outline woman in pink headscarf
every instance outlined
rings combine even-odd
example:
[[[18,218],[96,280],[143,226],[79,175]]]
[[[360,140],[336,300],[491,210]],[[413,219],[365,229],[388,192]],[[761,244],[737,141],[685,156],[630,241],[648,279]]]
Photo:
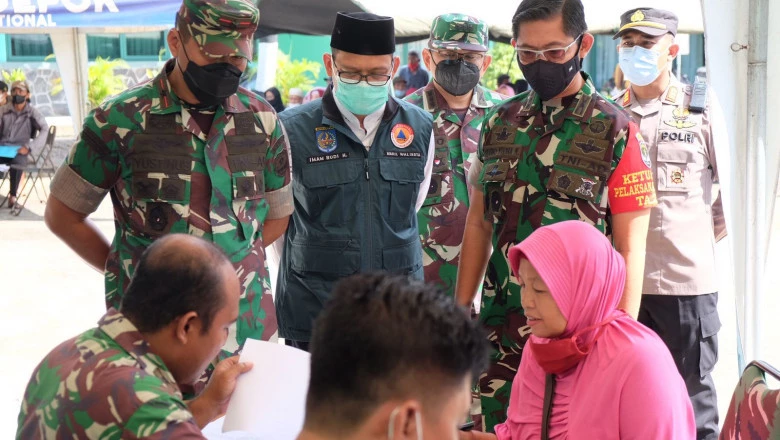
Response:
[[[540,228],[509,252],[511,266],[522,285],[522,305],[532,334],[524,348],[520,367],[513,384],[507,421],[495,427],[496,436],[476,433],[462,435],[462,439],[536,440],[540,439],[603,440],[617,439],[686,440],[696,439],[694,415],[685,386],[665,345],[656,334],[616,308],[621,297],[625,280],[625,262],[606,237],[592,226],[580,221],[567,221]]]

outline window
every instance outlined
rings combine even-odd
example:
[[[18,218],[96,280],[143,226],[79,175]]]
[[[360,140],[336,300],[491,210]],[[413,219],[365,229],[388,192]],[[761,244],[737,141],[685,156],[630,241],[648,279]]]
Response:
[[[49,36],[45,34],[16,34],[6,36],[8,60],[14,61],[42,60],[47,56],[53,53],[53,48]]]
[[[93,61],[98,57],[115,59],[120,58],[130,61],[159,61],[161,50],[165,50],[161,59],[169,58],[165,32],[149,32],[125,34],[87,34],[87,51],[89,61]],[[45,34],[5,34],[7,53],[7,61],[42,61],[54,52],[49,36]]]
[[[98,57],[115,59],[121,57],[121,51],[119,34],[99,34],[95,35],[87,35],[88,60],[93,61]]]
[[[126,48],[126,57],[132,59],[142,57],[146,59],[150,58],[155,59],[159,57],[161,50],[166,50],[166,41],[164,32],[147,32],[143,33],[125,34]]]

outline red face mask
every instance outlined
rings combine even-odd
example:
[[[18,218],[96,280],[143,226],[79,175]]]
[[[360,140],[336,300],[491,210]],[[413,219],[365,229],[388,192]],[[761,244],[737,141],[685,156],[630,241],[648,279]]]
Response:
[[[415,63],[410,62],[408,65],[410,69],[410,70],[415,71],[418,69],[419,65],[419,61],[417,62],[413,62]]]
[[[584,328],[568,338],[552,340],[548,343],[536,343],[529,339],[527,344],[539,364],[547,374],[560,374],[576,366],[591,350],[595,343],[602,334],[608,324],[618,318],[617,314],[597,324]],[[597,328],[599,329],[593,339],[587,344],[582,344],[578,341],[580,336]]]

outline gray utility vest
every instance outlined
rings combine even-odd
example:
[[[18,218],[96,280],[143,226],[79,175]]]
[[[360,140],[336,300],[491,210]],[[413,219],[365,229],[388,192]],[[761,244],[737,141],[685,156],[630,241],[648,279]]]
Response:
[[[415,206],[425,167],[432,128],[431,116],[420,109],[391,97],[388,102],[375,138],[368,151],[346,125],[329,89],[324,98],[278,114],[288,137],[291,151],[295,210],[287,231],[277,284],[276,307],[281,337],[299,341],[309,341],[313,322],[330,296],[334,282],[356,273],[382,270],[419,279],[423,279],[422,256]]]

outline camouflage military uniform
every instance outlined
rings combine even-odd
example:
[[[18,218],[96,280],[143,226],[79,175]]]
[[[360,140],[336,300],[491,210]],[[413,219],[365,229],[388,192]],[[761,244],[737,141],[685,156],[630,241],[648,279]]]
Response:
[[[465,222],[469,204],[468,199],[471,188],[465,177],[476,153],[481,126],[486,110],[503,100],[502,96],[477,85],[463,122],[454,111],[448,108],[447,103],[431,82],[424,88],[407,97],[407,101],[431,113],[434,118],[434,134],[436,149],[429,193],[423,206],[417,214],[423,250],[423,259],[426,282],[436,283],[450,295],[454,294],[455,284]]]
[[[171,373],[160,358],[149,350],[149,345],[131,322],[120,313],[112,309],[99,321],[99,326],[61,344],[49,353],[34,371],[26,390],[18,420],[17,440],[65,438],[138,439],[203,438]]]
[[[289,162],[281,127],[271,105],[243,88],[209,112],[186,105],[175,94],[168,79],[176,60],[170,60],[156,78],[106,101],[87,117],[80,138],[73,147],[65,165],[59,169],[52,183],[52,195],[76,211],[88,214],[95,210],[106,193],[110,192],[114,208],[116,230],[106,265],[106,305],[117,309],[142,252],[157,238],[167,233],[189,233],[212,241],[226,253],[234,265],[243,288],[240,304],[240,317],[222,352],[222,358],[236,352],[247,338],[268,340],[276,334],[277,328],[263,241],[263,226],[266,220],[286,217],[292,213]],[[229,30],[220,44],[204,40],[201,50],[231,55],[248,49],[230,39],[233,32]],[[251,4],[235,0],[222,0],[218,3],[247,9],[235,13],[243,20],[257,19],[257,10]],[[184,21],[204,32],[208,24],[191,17]],[[206,7],[200,20],[217,20],[215,13]],[[201,128],[210,125],[208,132]]]
[[[514,97],[489,112],[483,127],[477,162],[472,166],[469,176],[473,185],[480,186],[485,198],[485,218],[494,224],[492,242],[493,246],[484,281],[480,318],[488,330],[490,340],[496,350],[487,373],[479,379],[485,428],[492,432],[493,426],[505,420],[511,386],[521,359],[521,350],[530,332],[521,306],[520,288],[509,267],[508,250],[541,226],[566,220],[579,219],[589,223],[611,236],[611,215],[656,206],[655,194],[646,146],[636,127],[622,110],[599,95],[585,73],[585,84],[578,94],[558,100],[543,101],[532,91]]]

